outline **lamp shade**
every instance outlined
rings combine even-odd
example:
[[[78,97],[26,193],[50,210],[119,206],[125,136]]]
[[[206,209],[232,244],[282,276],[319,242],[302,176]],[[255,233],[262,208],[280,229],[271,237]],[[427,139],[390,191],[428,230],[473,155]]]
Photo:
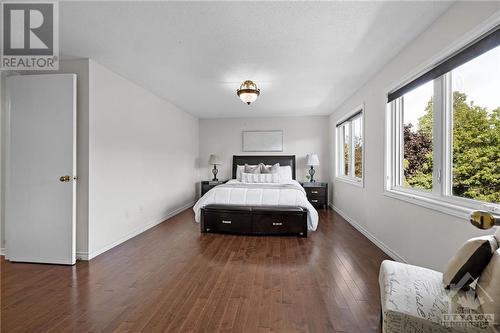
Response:
[[[214,154],[211,154],[209,160],[209,165],[220,165],[222,164],[220,159],[218,155]]]
[[[320,165],[318,156],[316,155],[318,154],[308,154],[307,156],[306,165],[312,166],[316,166]]]

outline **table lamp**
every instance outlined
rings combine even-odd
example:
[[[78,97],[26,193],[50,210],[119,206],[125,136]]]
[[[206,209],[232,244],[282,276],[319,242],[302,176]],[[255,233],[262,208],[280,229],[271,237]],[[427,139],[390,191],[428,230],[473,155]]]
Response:
[[[306,160],[306,165],[310,166],[309,174],[310,176],[310,182],[314,182],[314,175],[315,173],[314,166],[318,166],[320,165],[318,156],[316,155],[318,154],[308,154]]]
[[[212,181],[218,181],[217,176],[218,171],[217,169],[217,165],[221,165],[222,164],[220,159],[218,155],[214,154],[211,154],[209,160],[209,165],[213,165],[212,174],[213,172],[214,178],[213,177]]]

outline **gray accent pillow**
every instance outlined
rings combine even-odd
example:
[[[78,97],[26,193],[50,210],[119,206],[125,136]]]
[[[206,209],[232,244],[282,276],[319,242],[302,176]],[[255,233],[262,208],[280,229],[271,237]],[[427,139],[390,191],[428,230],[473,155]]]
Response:
[[[251,166],[247,164],[245,164],[244,169],[244,173],[259,174],[261,173],[261,170],[260,165]]]
[[[281,164],[277,163],[271,166],[267,166],[263,163],[260,163],[261,173],[264,174],[271,174],[278,173],[280,165]]]
[[[443,280],[445,288],[450,288],[468,289],[470,284],[479,277],[489,262],[498,247],[495,237],[491,235],[492,236],[487,236],[472,238],[465,242],[451,260],[447,264],[443,273]]]

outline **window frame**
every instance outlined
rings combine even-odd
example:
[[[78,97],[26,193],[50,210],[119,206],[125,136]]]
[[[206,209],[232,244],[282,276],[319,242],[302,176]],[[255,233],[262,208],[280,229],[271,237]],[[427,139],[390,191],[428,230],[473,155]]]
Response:
[[[335,132],[336,147],[335,152],[335,179],[347,183],[364,188],[365,168],[365,152],[366,148],[365,131],[365,108],[364,103],[355,108],[350,112],[348,113],[336,123]],[[361,177],[355,177],[355,148],[353,142],[353,121],[360,118],[361,124],[362,150],[361,159],[362,164],[361,173]],[[344,127],[348,124],[349,132],[349,143],[350,149],[348,166],[349,174],[348,176],[343,173],[345,160],[344,155]]]
[[[434,80],[433,119],[433,187],[431,191],[401,186],[402,174],[402,156],[404,147],[403,138],[402,114],[403,110],[401,106],[404,96],[388,103],[386,109],[386,129],[384,189],[384,195],[439,211],[444,213],[462,218],[468,218],[471,210],[486,210],[496,214],[500,213],[500,204],[485,202],[478,200],[453,196],[452,190],[453,168],[452,150],[453,132],[453,109],[451,75],[451,71]]]

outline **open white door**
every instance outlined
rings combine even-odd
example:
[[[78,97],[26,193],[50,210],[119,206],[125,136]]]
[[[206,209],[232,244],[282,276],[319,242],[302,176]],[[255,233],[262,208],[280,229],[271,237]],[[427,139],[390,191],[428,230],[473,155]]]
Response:
[[[75,264],[75,258],[76,178],[76,74],[50,74],[40,75],[13,76],[7,78],[7,124],[8,132],[7,150],[6,205],[5,209],[6,257],[11,261],[63,264]]]

